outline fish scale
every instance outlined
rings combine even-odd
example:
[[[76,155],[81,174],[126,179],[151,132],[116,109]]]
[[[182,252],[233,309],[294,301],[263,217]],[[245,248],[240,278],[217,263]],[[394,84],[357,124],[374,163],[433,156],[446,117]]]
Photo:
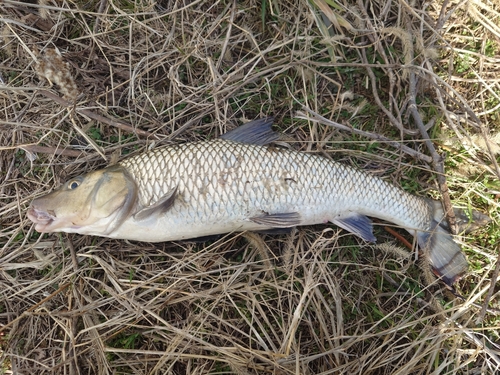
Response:
[[[126,159],[120,163],[138,183],[139,200],[145,207],[177,186],[178,199],[169,210],[169,216],[173,221],[189,223],[189,225],[204,225],[220,219],[224,231],[255,229],[255,224],[248,218],[263,213],[299,212],[302,225],[328,221],[345,212],[360,212],[366,215],[380,217],[407,228],[429,229],[431,221],[431,208],[426,200],[409,194],[382,180],[319,156],[268,146],[259,146],[222,140],[214,140],[160,148],[138,156]],[[175,236],[176,231],[172,229],[172,239],[182,239]],[[229,221],[233,227],[226,226]]]

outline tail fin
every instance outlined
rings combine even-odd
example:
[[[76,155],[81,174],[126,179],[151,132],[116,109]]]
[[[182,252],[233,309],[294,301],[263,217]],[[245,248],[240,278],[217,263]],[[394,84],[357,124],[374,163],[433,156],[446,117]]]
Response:
[[[433,220],[430,231],[426,232],[418,232],[417,237],[418,243],[420,248],[428,253],[429,257],[434,273],[444,281],[450,287],[468,270],[468,262],[459,245],[453,241],[452,235],[438,224],[437,220]]]
[[[467,234],[473,232],[491,222],[491,218],[488,216],[476,210],[466,211],[463,209],[454,207],[453,209],[456,221],[457,229],[458,233],[465,233]],[[433,201],[434,205],[434,218],[439,221],[439,225],[446,230],[451,231],[447,222],[444,218],[444,212],[439,201]]]
[[[417,232],[417,238],[419,246],[422,250],[427,252],[435,274],[443,280],[450,287],[468,270],[468,262],[459,245],[453,241],[441,202],[433,200],[429,200],[429,204],[433,212],[433,219],[430,230],[425,232],[421,231]],[[464,210],[457,208],[453,208],[456,219],[457,228],[459,232],[469,233],[487,224],[491,219],[486,215],[477,211],[468,212],[468,215]]]
[[[428,199],[428,203],[432,210],[433,219],[429,231],[417,231],[417,239],[420,248],[427,253],[435,275],[441,278],[450,287],[468,270],[468,262],[459,245],[454,242],[447,223],[442,205],[440,201]],[[460,217],[465,215],[460,209],[454,209],[455,213]],[[465,228],[462,224],[461,229]]]

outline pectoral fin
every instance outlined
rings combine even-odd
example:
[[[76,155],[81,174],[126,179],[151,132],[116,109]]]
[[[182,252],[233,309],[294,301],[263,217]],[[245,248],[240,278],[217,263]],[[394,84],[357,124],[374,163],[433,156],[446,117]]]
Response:
[[[360,214],[354,213],[348,213],[340,216],[330,221],[340,227],[346,230],[351,233],[356,235],[368,242],[376,242],[376,238],[373,234],[373,226],[371,220],[366,216]]]
[[[250,218],[250,220],[258,224],[274,228],[288,228],[300,225],[301,221],[300,218],[300,214],[296,212],[292,212],[290,213],[284,213],[270,214],[264,213],[263,215]]]
[[[167,192],[165,195],[156,202],[142,209],[134,214],[134,219],[140,221],[148,218],[154,215],[159,215],[163,214],[168,211],[174,202],[176,197],[177,187],[175,187]]]

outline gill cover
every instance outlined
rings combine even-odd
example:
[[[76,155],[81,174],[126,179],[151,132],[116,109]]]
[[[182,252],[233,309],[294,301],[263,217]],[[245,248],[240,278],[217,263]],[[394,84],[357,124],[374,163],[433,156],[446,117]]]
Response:
[[[68,181],[57,190],[33,201],[27,215],[36,225],[35,229],[40,232],[57,232],[61,231],[84,234],[107,235],[117,228],[129,217],[137,199],[137,188],[133,179],[123,167],[117,165],[76,177]]]

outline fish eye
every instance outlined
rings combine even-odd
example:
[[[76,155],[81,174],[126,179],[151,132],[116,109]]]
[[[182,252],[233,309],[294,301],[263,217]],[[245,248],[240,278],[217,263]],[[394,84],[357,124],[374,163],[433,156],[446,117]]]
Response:
[[[67,183],[69,184],[67,186],[69,190],[73,190],[77,188],[80,185],[81,181],[77,179],[74,180]]]

